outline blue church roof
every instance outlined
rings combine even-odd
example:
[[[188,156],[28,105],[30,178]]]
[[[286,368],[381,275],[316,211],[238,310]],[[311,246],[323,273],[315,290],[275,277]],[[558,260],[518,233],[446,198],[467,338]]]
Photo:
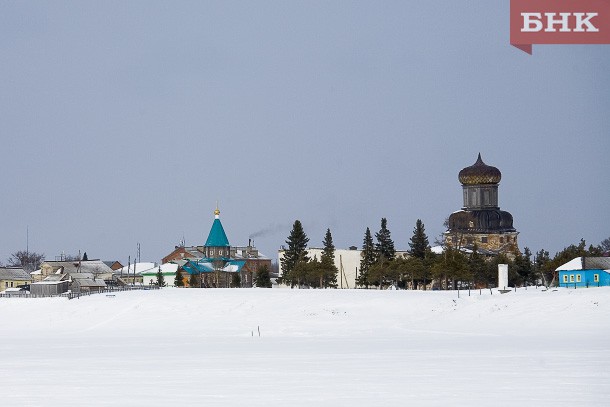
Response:
[[[215,271],[214,260],[212,259],[202,259],[198,261],[189,260],[183,265],[183,269],[190,274],[210,273]],[[229,260],[225,261],[220,270],[226,272],[240,272],[244,266],[246,262],[245,260]]]
[[[207,240],[205,244],[206,247],[229,247],[230,245],[227,237],[218,215],[217,214],[215,219],[210,230]]]

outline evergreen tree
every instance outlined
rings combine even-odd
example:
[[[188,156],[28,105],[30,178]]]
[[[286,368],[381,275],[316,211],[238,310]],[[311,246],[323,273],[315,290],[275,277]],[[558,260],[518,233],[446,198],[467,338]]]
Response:
[[[391,234],[387,227],[387,222],[386,218],[381,218],[381,228],[379,232],[375,234],[377,241],[375,247],[376,255],[376,259],[378,262],[384,259],[389,261],[393,260],[395,256],[395,252],[394,243],[391,238]]]
[[[294,286],[298,279],[293,276],[293,270],[299,262],[308,262],[309,260],[306,249],[309,239],[304,231],[301,223],[299,220],[295,220],[293,227],[287,240],[286,241],[287,247],[284,253],[282,265],[282,282]]]
[[[427,249],[429,248],[429,244],[427,234],[426,236],[424,225],[422,221],[418,219],[414,228],[413,235],[410,240],[409,245],[411,249],[410,252],[411,256],[421,259],[425,259]]]
[[[459,282],[468,282],[472,281],[472,276],[468,266],[468,258],[460,251],[454,248],[447,247],[442,256],[437,257],[432,267],[432,275],[439,283],[441,289],[456,289],[456,284]]]
[[[358,277],[356,282],[358,286],[364,286],[368,288],[368,276],[370,269],[375,262],[375,248],[372,236],[369,228],[367,227],[365,234],[361,253],[360,270]]]
[[[321,267],[323,270],[323,275],[320,287],[328,287],[337,288],[337,280],[338,270],[335,264],[335,246],[334,246],[330,229],[327,229],[323,243],[323,252],[321,258]]]
[[[255,281],[255,285],[256,287],[265,288],[272,288],[272,283],[270,277],[270,273],[269,269],[266,264],[258,268],[256,272]]]
[[[532,254],[529,248],[525,247],[523,254],[518,253],[515,257],[514,262],[514,267],[519,277],[516,282],[524,285],[528,285],[530,283],[535,283],[535,278],[533,275],[533,270],[531,258]]]
[[[84,252],[82,259],[82,261],[88,261],[88,257],[86,252]]]
[[[196,274],[192,273],[194,274],[190,274],[188,285],[192,288],[200,286],[200,284],[197,278]],[[201,279],[201,274],[200,277]]]
[[[160,287],[165,287],[166,285],[163,274],[162,275],[161,268],[159,267],[157,272],[156,275],[157,280],[156,284]]]
[[[550,281],[552,277],[547,272],[547,265],[550,261],[549,251],[542,249],[536,253],[534,260],[534,273],[540,277],[544,286],[548,287]]]
[[[484,257],[478,252],[478,246],[475,242],[472,251],[468,260],[468,266],[472,275],[472,279],[474,283],[474,287],[487,287],[488,277],[488,268]]]
[[[177,287],[182,287],[184,286],[184,282],[181,270],[179,266],[176,271],[174,281],[174,285]]]
[[[231,287],[236,288],[240,288],[241,286],[241,278],[239,273],[236,272],[231,274]]]

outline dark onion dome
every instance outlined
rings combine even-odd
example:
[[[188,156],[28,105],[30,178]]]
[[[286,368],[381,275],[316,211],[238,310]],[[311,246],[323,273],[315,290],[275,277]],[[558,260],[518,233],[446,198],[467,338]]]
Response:
[[[485,233],[512,232],[516,231],[513,225],[513,217],[509,212],[501,210],[461,210],[451,214],[448,221],[449,230],[453,232],[474,233]]]
[[[501,179],[501,172],[495,167],[486,165],[481,158],[481,154],[479,153],[477,161],[471,166],[462,169],[459,173],[459,181],[464,185],[489,184],[498,184]]]

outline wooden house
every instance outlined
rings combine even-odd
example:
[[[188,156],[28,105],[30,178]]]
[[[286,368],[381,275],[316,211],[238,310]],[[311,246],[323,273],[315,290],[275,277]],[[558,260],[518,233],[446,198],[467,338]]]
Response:
[[[610,286],[610,257],[578,257],[562,265],[556,269],[559,277],[559,286],[564,287],[575,287]]]
[[[19,267],[0,267],[0,291],[3,291],[9,288],[16,288],[22,286],[29,285],[32,280],[32,278],[23,268]]]

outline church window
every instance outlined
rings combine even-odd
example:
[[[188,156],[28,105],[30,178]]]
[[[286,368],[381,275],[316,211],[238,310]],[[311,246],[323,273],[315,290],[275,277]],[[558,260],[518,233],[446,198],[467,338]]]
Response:
[[[569,275],[565,274],[563,276],[563,282],[566,283],[568,282],[568,276]]]
[[[599,282],[599,274],[594,274],[594,282]]]

